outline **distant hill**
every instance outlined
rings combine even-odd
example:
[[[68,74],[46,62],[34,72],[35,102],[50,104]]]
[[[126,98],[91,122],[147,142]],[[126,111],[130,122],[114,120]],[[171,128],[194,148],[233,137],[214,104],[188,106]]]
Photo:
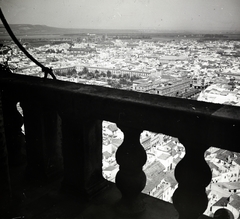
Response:
[[[23,35],[50,34],[61,34],[59,35],[68,34],[74,34],[93,33],[103,34],[108,33],[138,33],[141,31],[137,30],[132,30],[104,29],[90,29],[70,28],[62,28],[52,27],[44,25],[40,25],[22,24],[10,24],[10,26],[15,35]],[[3,25],[4,24],[0,24],[0,34],[7,34],[7,33]]]
[[[200,35],[205,33],[193,33],[189,31],[173,30],[166,31],[155,29],[147,29],[143,30],[131,29],[92,29],[70,28],[62,28],[52,27],[44,25],[19,24],[10,24],[10,26],[15,35],[21,39],[26,38],[36,38],[63,37],[80,35],[84,35],[88,33],[96,34],[119,35],[137,35],[141,34],[145,35],[156,36],[171,37],[179,35],[183,36],[187,35],[189,36],[193,34]],[[3,25],[4,24],[0,24],[0,39],[10,38],[9,36]],[[220,34],[227,35],[235,35],[240,33],[231,33],[222,33]],[[214,33],[208,33],[213,35]],[[236,37],[239,38],[239,35]],[[219,33],[215,33],[215,34],[219,34]]]

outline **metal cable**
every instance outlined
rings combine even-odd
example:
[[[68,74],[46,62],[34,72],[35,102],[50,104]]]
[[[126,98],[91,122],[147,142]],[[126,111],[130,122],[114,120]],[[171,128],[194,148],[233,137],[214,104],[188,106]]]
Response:
[[[14,42],[25,55],[32,61],[42,69],[42,72],[44,72],[44,78],[47,78],[48,74],[50,74],[52,78],[56,80],[56,76],[53,73],[52,68],[45,67],[44,65],[39,62],[30,54],[28,52],[22,45],[15,36],[7,22],[2,12],[1,7],[0,10],[0,17],[3,24],[8,33]]]

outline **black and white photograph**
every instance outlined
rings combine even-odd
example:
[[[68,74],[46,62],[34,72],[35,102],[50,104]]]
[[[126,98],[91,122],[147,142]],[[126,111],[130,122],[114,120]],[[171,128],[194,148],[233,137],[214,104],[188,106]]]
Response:
[[[240,34],[240,0],[0,0],[0,219],[240,219]]]

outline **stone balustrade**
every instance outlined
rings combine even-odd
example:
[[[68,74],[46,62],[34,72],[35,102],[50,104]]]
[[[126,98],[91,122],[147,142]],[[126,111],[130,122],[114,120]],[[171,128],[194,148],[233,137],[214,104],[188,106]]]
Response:
[[[102,175],[102,121],[106,120],[116,123],[121,129],[124,134],[124,140],[116,154],[116,159],[120,167],[116,177],[116,185],[123,196],[116,204],[116,211],[123,215],[140,215],[147,207],[140,195],[146,184],[146,176],[142,169],[147,159],[145,151],[139,142],[140,134],[143,130],[147,130],[172,136],[177,137],[186,149],[186,154],[176,167],[175,176],[179,185],[173,196],[173,203],[179,214],[179,219],[195,219],[200,218],[207,206],[208,201],[205,189],[211,180],[211,171],[204,159],[204,153],[211,145],[236,152],[240,152],[238,135],[240,131],[240,108],[231,106],[215,104],[142,93],[74,83],[14,74],[1,74],[0,81],[3,109],[3,119],[16,111],[15,102],[20,102],[24,116],[27,158],[27,167],[26,171],[28,177],[50,177],[63,173],[62,189],[91,199],[97,194],[104,191],[108,184]],[[18,122],[16,131],[9,133],[19,137],[19,129],[22,122]],[[12,154],[18,153],[21,143],[15,145]],[[7,120],[11,126],[15,121]],[[9,138],[6,133],[6,143]],[[4,182],[8,182],[7,177]]]

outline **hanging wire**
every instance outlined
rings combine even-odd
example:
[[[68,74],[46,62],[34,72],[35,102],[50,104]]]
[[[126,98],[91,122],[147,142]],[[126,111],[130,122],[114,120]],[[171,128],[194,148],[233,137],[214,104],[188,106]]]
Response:
[[[42,72],[44,72],[44,78],[47,78],[48,74],[51,75],[52,78],[56,80],[56,76],[53,73],[52,68],[45,67],[44,65],[39,62],[30,54],[28,52],[22,45],[15,36],[7,22],[2,12],[1,7],[0,10],[0,17],[3,24],[8,33],[14,42],[25,55],[32,61],[42,69]]]

